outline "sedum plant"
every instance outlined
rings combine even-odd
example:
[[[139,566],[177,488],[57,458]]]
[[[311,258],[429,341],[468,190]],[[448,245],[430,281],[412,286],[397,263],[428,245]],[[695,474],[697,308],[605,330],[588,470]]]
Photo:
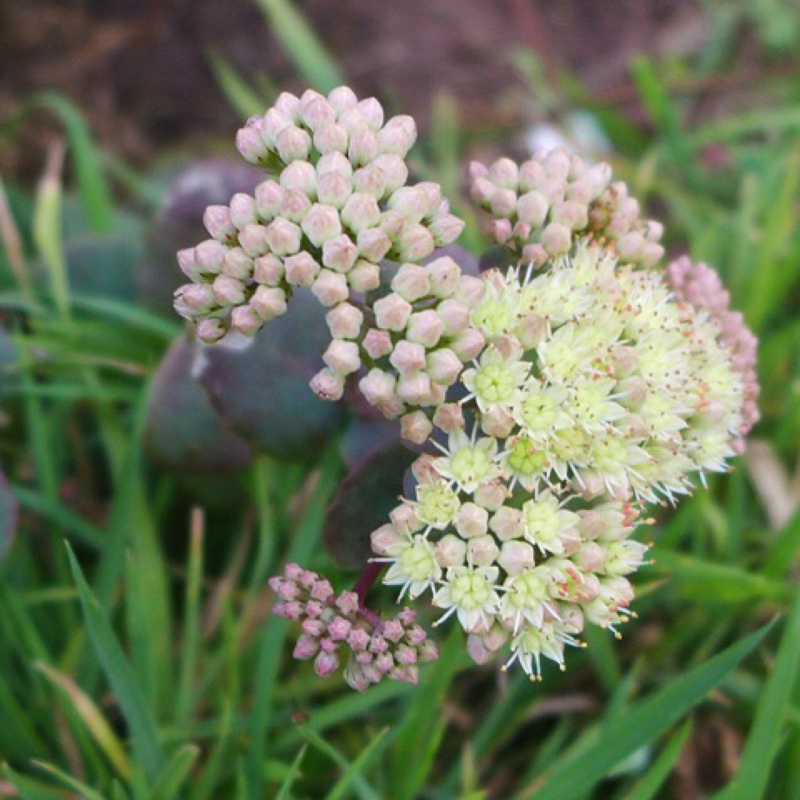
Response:
[[[453,257],[433,252],[456,241],[463,227],[435,182],[410,183],[405,156],[417,137],[414,121],[404,115],[386,120],[381,105],[342,86],[325,97],[309,90],[299,98],[285,92],[264,116],[253,119],[236,135],[239,152],[269,173],[253,194],[235,194],[227,206],[209,206],[203,219],[211,238],[177,255],[189,282],[175,293],[175,309],[196,325],[197,338],[211,344],[235,332],[250,337],[272,318],[291,312],[292,294],[306,286],[325,308],[330,340],[311,386],[319,397],[336,401],[350,383],[385,418],[399,419],[403,438],[419,452],[400,502],[370,538],[374,555],[352,592],[336,594],[327,580],[292,564],[270,583],[279,597],[272,611],[301,624],[295,658],[313,659],[318,675],[329,675],[343,664],[346,682],[360,691],[385,677],[416,682],[418,663],[436,658],[436,648],[408,608],[385,620],[366,606],[366,594],[378,577],[398,590],[398,600],[429,601],[439,614],[434,626],[454,617],[465,631],[467,652],[480,664],[497,656],[504,668],[517,664],[533,679],[541,679],[543,657],[564,666],[566,647],[577,645],[586,624],[615,631],[632,613],[632,574],[646,561],[648,545],[635,536],[648,521],[647,504],[675,503],[709,473],[725,471],[757,418],[756,343],[711,267],[682,258],[662,268],[661,224],[643,218],[637,202],[604,164],[590,165],[560,149],[537,153],[519,166],[509,159],[470,166],[471,198],[487,211],[500,268],[468,276]]]

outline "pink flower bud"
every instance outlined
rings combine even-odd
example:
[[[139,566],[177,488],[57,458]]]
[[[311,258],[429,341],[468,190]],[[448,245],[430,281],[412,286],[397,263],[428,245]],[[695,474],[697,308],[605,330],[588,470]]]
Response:
[[[308,252],[303,251],[284,260],[286,279],[290,285],[308,287],[312,285],[320,270],[320,266]]]
[[[230,219],[235,228],[240,230],[248,224],[257,222],[255,199],[246,193],[235,193],[231,199],[230,204]]]
[[[483,349],[485,344],[485,340],[483,336],[477,329],[471,328],[467,328],[455,337],[450,344],[450,347],[460,360],[465,363],[471,361],[477,357]]]
[[[549,207],[547,199],[538,191],[531,190],[517,199],[516,211],[519,220],[528,224],[535,228],[539,228],[543,223],[546,217]]]
[[[256,282],[268,286],[278,286],[284,278],[285,271],[283,263],[280,259],[273,255],[263,255],[254,260],[254,265],[253,276]]]
[[[588,224],[588,208],[586,204],[582,204],[574,201],[565,200],[554,205],[551,212],[551,218],[554,223],[558,223],[572,230],[583,230]]]
[[[246,288],[243,282],[223,274],[216,277],[212,285],[213,292],[217,302],[224,306],[234,306],[245,302],[246,294]]]
[[[228,320],[217,318],[205,319],[199,322],[196,329],[196,336],[202,341],[210,344],[220,340],[224,337],[228,330],[229,324]]]
[[[287,309],[287,305],[286,296],[283,290],[279,288],[272,288],[265,286],[259,286],[251,298],[250,305],[258,315],[262,321],[267,321],[285,313]]]
[[[507,498],[508,490],[507,486],[498,481],[484,484],[477,488],[474,494],[475,502],[490,511],[495,511],[501,507]]]
[[[524,349],[529,350],[533,349],[544,340],[547,334],[548,327],[547,322],[544,318],[531,314],[526,314],[519,322],[514,330],[514,334],[521,345]]]
[[[341,302],[326,314],[326,320],[332,337],[338,339],[356,339],[360,333],[363,322],[364,316],[362,311],[351,304],[346,302]]]
[[[327,677],[334,673],[339,668],[339,656],[335,653],[330,653],[320,652],[317,656],[314,663],[315,673],[320,677]]]
[[[433,428],[432,424],[423,411],[415,411],[401,417],[401,436],[408,441],[420,445],[426,442]]]
[[[352,177],[353,171],[352,165],[344,154],[336,151],[321,156],[316,166],[317,177],[321,177],[326,174],[333,173],[339,173],[349,180]]]
[[[463,367],[462,363],[453,351],[448,348],[444,348],[427,353],[425,367],[432,380],[436,383],[447,387],[451,386],[458,378]]]
[[[412,374],[417,372],[425,367],[426,359],[425,349],[422,345],[405,340],[400,340],[395,346],[389,360],[396,370],[403,375]]]
[[[334,207],[321,204],[313,204],[302,221],[302,230],[315,247],[320,247],[328,240],[341,234],[341,228],[338,211]]]
[[[567,253],[571,245],[571,234],[569,229],[562,224],[553,222],[547,225],[541,235],[541,242],[546,251],[552,256],[556,257]]]
[[[177,254],[177,260],[180,268],[184,275],[192,280],[199,280],[202,274],[196,260],[195,247],[180,250]]]
[[[277,152],[283,162],[288,163],[298,160],[305,160],[308,156],[312,146],[311,138],[306,131],[298,127],[292,125],[285,128],[277,135],[275,139]]]
[[[489,524],[490,529],[494,532],[501,541],[506,541],[521,538],[524,534],[525,529],[523,516],[521,511],[507,506],[501,505],[494,513]],[[504,496],[501,502],[505,500]]]
[[[300,114],[303,121],[313,132],[330,125],[335,122],[336,116],[336,112],[327,100],[321,96],[316,94],[312,95],[307,92],[302,96],[300,103]]]
[[[452,433],[464,427],[465,422],[461,405],[456,403],[445,403],[437,406],[433,420],[435,426],[446,433]],[[435,379],[432,373],[429,373],[434,381]]]
[[[397,649],[395,656],[397,663],[403,665],[412,665],[417,663],[417,653],[415,649],[406,645],[400,645]]]
[[[467,638],[466,649],[469,656],[477,665],[483,665],[491,661],[494,656],[494,652],[488,649],[484,643],[483,637],[477,634],[469,634]]]
[[[397,383],[397,393],[400,398],[411,405],[424,405],[430,403],[431,383],[429,376],[424,372],[418,372],[411,375],[401,375]]]
[[[375,263],[380,262],[386,255],[391,247],[391,242],[386,234],[379,228],[369,228],[361,230],[358,234],[357,241],[358,249],[361,257]]]
[[[448,299],[438,305],[436,311],[443,324],[443,330],[445,335],[451,336],[459,333],[465,329],[469,323],[470,315],[469,309],[462,303],[453,299]]]
[[[259,184],[255,192],[255,204],[258,217],[263,221],[268,222],[275,218],[279,214],[284,198],[284,190],[279,184],[272,180],[268,180]]]
[[[494,184],[486,176],[478,176],[472,180],[470,188],[470,197],[474,202],[484,208],[488,209],[492,198],[496,191]]]
[[[211,205],[205,209],[203,217],[203,222],[206,229],[213,238],[221,242],[228,242],[236,235],[236,229],[231,220],[230,214],[230,210],[227,206],[219,205]]]
[[[263,142],[270,148],[274,148],[277,135],[285,128],[294,124],[291,116],[278,108],[272,106],[260,120],[256,120],[255,123]]]
[[[318,639],[308,634],[304,634],[299,637],[293,653],[293,657],[298,660],[307,660],[315,656],[319,650],[319,644]]]
[[[410,116],[400,115],[388,120],[386,124],[378,133],[378,140],[381,153],[387,153],[397,155],[404,158],[416,140],[417,132],[414,120]]]
[[[418,223],[430,213],[430,202],[425,190],[419,186],[405,186],[392,193],[387,204],[389,209],[398,212],[407,222]]]
[[[386,192],[387,182],[385,173],[377,166],[373,162],[357,170],[353,176],[353,183],[355,190],[361,193],[367,194],[380,201]]]
[[[353,624],[348,620],[341,616],[336,616],[328,625],[327,630],[328,636],[335,642],[345,640],[350,632]]]
[[[309,383],[310,387],[317,397],[324,400],[335,401],[341,399],[344,389],[344,381],[342,377],[333,373],[330,369],[326,367],[316,373]]]
[[[412,305],[397,293],[391,293],[376,301],[373,308],[377,324],[379,328],[398,332],[403,331],[412,312]]]
[[[323,155],[328,153],[335,152],[347,153],[349,138],[347,131],[340,125],[332,123],[317,128],[314,133],[313,141],[316,148]]]
[[[366,650],[370,641],[370,636],[368,632],[362,628],[351,628],[347,636],[347,643],[354,652],[360,652]]]
[[[266,228],[266,241],[270,249],[274,255],[279,256],[290,255],[298,252],[300,248],[302,237],[302,233],[300,227],[293,223],[285,219],[278,217],[269,224]]]
[[[499,553],[499,549],[493,536],[489,535],[484,535],[469,539],[467,546],[467,557],[474,565],[483,567],[490,566],[495,563]]]
[[[363,346],[366,352],[374,359],[378,359],[390,353],[393,348],[393,343],[390,334],[387,332],[372,328],[367,333],[363,342]]]
[[[267,227],[257,224],[252,223],[244,226],[239,232],[238,239],[242,249],[248,257],[253,258],[257,257],[266,253],[270,247],[268,242],[269,236]]]
[[[300,99],[288,91],[281,92],[273,105],[285,114],[291,119],[296,122],[300,119]]]
[[[408,263],[401,265],[391,283],[391,288],[407,301],[412,302],[421,298],[429,293],[430,287],[429,280],[426,271],[423,267],[413,264]]]
[[[397,190],[405,184],[408,179],[408,168],[401,156],[387,153],[383,153],[373,161],[371,166],[375,167],[381,170],[385,179],[384,196],[389,195]]]
[[[497,562],[509,575],[513,576],[518,575],[534,566],[534,551],[532,546],[528,543],[517,540],[512,540],[503,542],[501,547]]]
[[[543,166],[537,160],[529,160],[520,165],[518,187],[520,192],[527,192],[540,187],[546,178],[546,173]]]
[[[228,249],[222,244],[214,239],[210,239],[202,242],[194,248],[194,261],[199,272],[207,275],[220,273],[222,271],[224,262]]]
[[[305,193],[310,197],[316,197],[316,186],[317,174],[313,165],[306,161],[300,160],[292,161],[292,162],[282,170],[280,177],[280,184],[285,190],[294,189],[299,190]]]
[[[606,553],[605,548],[595,542],[586,542],[577,550],[571,555],[571,559],[580,570],[590,572],[599,572],[604,568]]]
[[[328,95],[328,101],[334,109],[338,115],[345,110],[356,106],[358,102],[357,97],[351,88],[347,86],[341,86],[332,90]]]
[[[394,393],[396,381],[395,377],[377,368],[373,368],[368,374],[360,379],[359,383],[359,387],[363,395],[371,405],[377,405],[390,400]]]
[[[489,167],[488,176],[493,183],[502,188],[516,191],[519,180],[519,169],[516,163],[508,158],[501,158],[496,161]]]
[[[493,407],[481,415],[481,430],[488,435],[500,439],[504,439],[509,436],[512,430],[515,426],[515,422],[512,416],[505,410],[499,407]]]
[[[353,267],[347,272],[348,283],[353,291],[360,294],[364,294],[378,288],[381,282],[380,277],[380,267],[376,264],[370,262],[360,258]]]
[[[306,194],[296,189],[286,191],[280,210],[280,215],[293,222],[301,223],[312,206],[311,202]]]
[[[392,525],[395,530],[402,534],[411,534],[421,529],[422,525],[417,516],[413,506],[407,503],[403,502],[392,510],[389,515],[390,520]]]
[[[397,254],[399,259],[409,261],[420,261],[430,255],[435,248],[435,243],[430,232],[425,226],[416,224],[405,227],[397,238],[396,243]]]
[[[331,269],[341,273],[345,273],[349,271],[355,263],[358,256],[358,249],[347,234],[341,234],[328,240],[323,244],[322,251],[322,256],[323,264]]]
[[[489,207],[493,215],[497,217],[509,217],[514,214],[516,210],[517,196],[515,191],[508,189],[496,189],[493,194],[489,203]]]
[[[390,648],[389,642],[379,633],[375,632],[370,639],[369,650],[374,654],[381,654],[389,652]]]
[[[320,637],[325,633],[326,629],[325,623],[316,618],[314,619],[307,618],[301,623],[301,627],[305,634],[315,637]]]
[[[407,544],[409,538],[399,532],[391,525],[385,524],[372,532],[370,539],[372,549],[378,556],[394,556],[403,550]]]
[[[651,268],[662,259],[665,251],[664,247],[654,242],[646,242],[643,247],[641,252],[640,259],[641,264],[646,268]]]
[[[322,269],[311,288],[312,292],[317,298],[323,306],[330,307],[334,306],[348,298],[349,294],[349,289],[345,276],[327,269]]]
[[[458,287],[461,271],[457,263],[451,257],[440,257],[428,263],[425,268],[428,277],[430,293],[439,298],[447,298],[452,296]]]
[[[353,185],[351,180],[340,172],[328,172],[318,178],[317,187],[317,193],[320,203],[337,209],[341,209],[353,191]]]
[[[361,364],[358,345],[354,342],[338,339],[334,339],[323,354],[323,360],[335,375],[345,376],[360,369]]]
[[[466,275],[462,275],[455,295],[455,299],[462,303],[470,309],[477,305],[483,298],[485,291],[485,284],[482,279],[475,277]]]
[[[458,537],[452,534],[447,534],[440,539],[434,546],[434,553],[437,563],[443,568],[462,566],[466,559],[467,548],[465,542]]]
[[[174,308],[182,316],[189,319],[207,314],[216,306],[217,302],[212,288],[205,284],[186,284],[174,292]]]
[[[378,140],[375,133],[366,126],[350,131],[350,136],[347,153],[349,159],[354,166],[361,166],[371,163],[379,153],[379,149]]]
[[[256,129],[252,125],[248,125],[238,130],[235,139],[235,146],[245,160],[253,164],[260,164],[266,157],[268,153],[267,147]]]
[[[253,275],[254,269],[254,260],[246,254],[242,248],[238,247],[231,247],[225,254],[222,268],[224,273],[229,276],[246,282]]]
[[[245,336],[253,336],[263,325],[264,321],[255,310],[255,309],[248,305],[243,305],[233,309],[231,315],[231,325],[233,329]]]
[[[461,505],[456,514],[454,525],[459,534],[465,538],[477,537],[486,534],[488,525],[488,512],[483,508],[472,502],[468,502]]]
[[[371,195],[355,191],[348,199],[341,211],[342,222],[352,231],[357,233],[364,229],[374,227],[380,222],[381,212],[377,202]]]
[[[512,225],[509,219],[494,219],[490,225],[490,235],[492,240],[499,244],[504,244],[510,240],[512,236]]]
[[[402,623],[398,620],[394,619],[390,619],[385,622],[381,630],[383,637],[395,644],[401,640],[405,634],[405,629]]]
[[[384,123],[384,112],[382,107],[378,100],[373,97],[369,97],[359,102],[357,106],[358,109],[373,131],[378,131]]]

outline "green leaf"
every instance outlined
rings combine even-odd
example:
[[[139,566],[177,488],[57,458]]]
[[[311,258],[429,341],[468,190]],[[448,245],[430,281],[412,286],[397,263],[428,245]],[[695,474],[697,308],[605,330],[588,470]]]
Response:
[[[68,555],[73,576],[79,593],[88,635],[100,663],[130,729],[135,753],[150,776],[155,777],[163,766],[164,758],[157,736],[156,727],[146,702],[144,693],[113,631],[106,613],[90,590],[79,564],[68,543],[67,546]]]
[[[716,686],[763,640],[774,623],[770,623],[725,650],[705,663],[687,672],[656,693],[632,705],[628,711],[609,724],[602,724],[587,733],[545,773],[545,784],[536,792],[527,796],[540,800],[570,800],[590,790],[615,767],[637,750],[653,741],[697,704]]]
[[[784,729],[795,688],[800,677],[800,593],[798,593],[784,630],[770,677],[761,695],[737,774],[720,797],[726,800],[757,800],[771,795],[766,794],[772,772],[772,765],[783,741]]]
[[[215,51],[210,54],[209,59],[211,67],[218,84],[229,103],[242,118],[263,114],[270,102],[254,91],[221,53]]]
[[[655,798],[663,784],[674,768],[692,731],[692,720],[687,720],[670,740],[647,772],[635,785],[626,796],[626,800],[651,800]]]
[[[0,468],[0,560],[10,551],[16,530],[19,512],[19,503],[9,485],[2,468]]]
[[[363,749],[351,766],[347,769],[327,796],[325,800],[347,800],[351,787],[367,770],[382,751],[388,741],[384,741],[389,728],[383,728],[372,740],[367,747]]]
[[[345,83],[344,79],[331,56],[304,17],[290,0],[258,0],[259,5],[266,16],[274,34],[299,73],[307,83],[318,91],[326,93]]]
[[[298,774],[300,766],[307,750],[307,745],[304,745],[299,751],[288,772],[281,786],[278,794],[275,800],[291,800],[291,791]]]
[[[200,753],[200,748],[193,744],[187,744],[176,751],[162,771],[154,785],[151,794],[152,800],[170,800],[176,797],[188,778],[195,763]]]

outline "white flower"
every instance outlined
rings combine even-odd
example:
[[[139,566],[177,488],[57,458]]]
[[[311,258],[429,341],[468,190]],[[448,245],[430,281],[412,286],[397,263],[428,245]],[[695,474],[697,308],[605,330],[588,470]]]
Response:
[[[475,630],[488,630],[494,617],[497,613],[500,600],[496,585],[499,572],[498,567],[476,567],[469,565],[449,568],[446,580],[433,597],[433,603],[436,607],[446,609],[446,613],[437,621],[437,625],[455,613],[463,628],[468,632]]]
[[[441,568],[436,558],[433,545],[422,535],[408,536],[405,546],[395,546],[394,552],[398,554],[392,558],[375,559],[376,561],[390,563],[391,565],[383,581],[386,585],[398,585],[402,587],[398,600],[402,598],[407,593],[412,600],[429,588],[433,588],[435,582],[441,578]]]
[[[577,526],[580,520],[579,515],[561,508],[558,501],[548,489],[540,494],[538,498],[527,501],[522,508],[525,531],[525,538],[543,551],[557,555],[565,553],[565,542],[578,540]]]
[[[496,462],[497,442],[493,437],[476,437],[476,429],[473,429],[473,434],[470,439],[463,430],[458,430],[450,434],[447,449],[442,448],[447,455],[434,460],[433,467],[442,476],[453,483],[459,490],[471,493],[481,485],[490,481],[499,475],[501,470]]]
[[[427,526],[440,530],[445,529],[453,520],[460,507],[460,501],[457,493],[443,480],[433,480],[418,484],[416,488],[417,503],[415,507],[417,518]]]
[[[517,634],[523,621],[539,629],[543,623],[545,610],[554,618],[558,617],[551,595],[553,580],[552,572],[546,568],[535,567],[507,579],[504,584],[505,592],[501,601],[500,614],[504,622]]]
[[[480,409],[484,412],[496,407],[509,408],[515,404],[520,394],[519,388],[529,374],[531,365],[513,358],[505,358],[496,347],[489,347],[484,351],[475,367],[464,371],[461,380],[470,392],[466,399],[474,397]]]

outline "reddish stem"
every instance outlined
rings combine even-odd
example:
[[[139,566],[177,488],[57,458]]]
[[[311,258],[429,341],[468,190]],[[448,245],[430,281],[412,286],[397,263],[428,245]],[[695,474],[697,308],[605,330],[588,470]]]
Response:
[[[380,615],[366,606],[366,597],[378,578],[384,568],[383,564],[377,562],[371,561],[365,567],[354,585],[353,590],[358,597],[359,603],[359,613],[373,628],[378,629],[382,626],[383,620]]]

